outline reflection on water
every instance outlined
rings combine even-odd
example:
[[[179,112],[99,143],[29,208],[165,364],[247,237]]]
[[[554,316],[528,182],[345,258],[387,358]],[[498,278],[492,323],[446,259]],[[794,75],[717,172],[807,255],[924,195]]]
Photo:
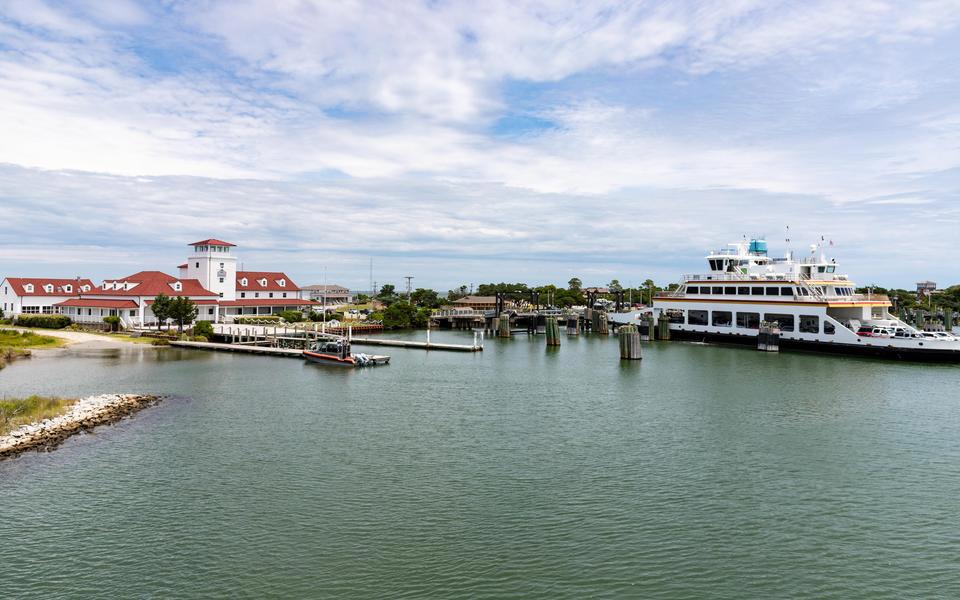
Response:
[[[620,361],[616,338],[562,337],[562,347],[545,349],[544,337],[489,340],[477,355],[388,348],[391,366],[351,370],[301,361],[145,346],[44,353],[0,371],[0,393],[76,395],[120,391],[171,394],[171,399],[113,427],[71,440],[58,451],[0,463],[0,537],[17,542],[0,545],[0,597],[134,597],[151,596],[525,598],[951,597],[960,587],[955,561],[960,545],[955,515],[960,486],[960,397],[960,368],[674,343],[645,343],[642,361]],[[470,334],[434,332],[432,339],[468,343]]]

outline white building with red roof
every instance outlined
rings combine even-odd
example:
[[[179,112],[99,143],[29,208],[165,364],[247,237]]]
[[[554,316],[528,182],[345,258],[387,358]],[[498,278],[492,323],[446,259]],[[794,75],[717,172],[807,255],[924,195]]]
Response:
[[[267,315],[289,310],[310,310],[317,304],[283,272],[255,271],[237,271],[237,257],[231,251],[235,244],[212,238],[189,244],[193,250],[186,262],[178,266],[178,278],[159,271],[142,271],[117,279],[108,279],[97,287],[88,279],[7,278],[0,282],[4,315],[64,313],[76,322],[101,324],[105,316],[119,316],[126,327],[149,326],[157,322],[149,306],[159,294],[188,297],[198,306],[198,320],[229,322],[239,315]]]
[[[20,314],[52,314],[58,312],[56,308],[57,303],[76,297],[83,292],[88,292],[95,287],[91,280],[78,277],[73,279],[53,278],[28,278],[8,277],[0,281],[0,303],[4,316],[8,316]]]

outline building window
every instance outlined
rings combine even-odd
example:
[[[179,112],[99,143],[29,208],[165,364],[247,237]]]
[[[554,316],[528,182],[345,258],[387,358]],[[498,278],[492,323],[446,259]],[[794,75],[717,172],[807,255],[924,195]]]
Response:
[[[732,324],[732,313],[728,311],[712,311],[712,322],[713,326],[726,327],[730,327]]]
[[[224,278],[222,277],[220,277],[219,280],[220,283],[224,283]]]
[[[38,306],[23,306],[22,308],[22,312],[26,314],[39,314],[40,312],[40,307]]]
[[[286,283],[287,282],[283,279],[279,280],[278,281],[279,286],[284,287],[285,287]]]
[[[209,307],[208,310],[208,315],[213,315],[214,313],[214,309],[213,307]]]
[[[283,292],[282,295],[283,298],[286,298],[287,297],[287,293],[285,292]]]
[[[781,314],[776,314],[766,313],[763,318],[768,322],[777,322],[781,330],[790,332],[794,331],[794,319],[793,315]]]
[[[224,267],[224,263],[222,262],[220,263],[219,264],[219,268],[223,269]]]
[[[688,323],[691,325],[708,325],[708,315],[707,311],[699,310],[690,310],[688,314]]]
[[[273,298],[274,295],[273,292],[270,292],[269,294],[269,298]]]
[[[220,292],[219,295],[220,298],[223,298],[223,292]]]
[[[800,320],[799,331],[805,333],[819,333],[819,317],[812,315],[800,315]]]
[[[199,268],[199,262],[196,262],[195,264],[196,268]]]
[[[241,292],[240,296],[241,298],[245,298],[245,292]]]
[[[259,292],[255,292],[255,298],[259,298]]]
[[[736,326],[739,328],[748,329],[758,329],[760,322],[760,314],[752,312],[737,312]]]

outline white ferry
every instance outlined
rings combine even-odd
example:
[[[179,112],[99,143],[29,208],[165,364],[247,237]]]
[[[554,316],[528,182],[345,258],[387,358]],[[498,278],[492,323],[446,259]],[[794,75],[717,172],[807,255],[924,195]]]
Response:
[[[839,272],[836,260],[825,257],[822,244],[812,245],[808,255],[795,258],[790,251],[782,258],[769,257],[765,240],[744,240],[706,256],[710,269],[708,273],[685,275],[677,290],[661,292],[654,297],[652,308],[628,314],[610,314],[610,320],[621,323],[633,322],[651,314],[657,319],[668,318],[671,339],[757,344],[761,323],[775,323],[780,327],[780,348],[925,360],[960,361],[960,338],[947,334],[920,331],[890,313],[891,303],[886,295],[855,293],[855,282]]]

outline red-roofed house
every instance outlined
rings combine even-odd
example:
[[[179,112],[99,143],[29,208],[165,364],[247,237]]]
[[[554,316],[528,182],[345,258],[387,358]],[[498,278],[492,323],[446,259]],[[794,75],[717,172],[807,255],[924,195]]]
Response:
[[[229,301],[221,301],[223,316],[230,321],[232,316],[260,314],[270,314],[290,310],[308,310],[318,303],[302,297],[301,289],[284,272],[240,271],[236,273],[235,300]]]
[[[28,314],[53,314],[57,312],[55,304],[77,296],[81,293],[93,289],[94,285],[89,279],[81,278],[68,279],[56,278],[17,278],[9,277],[0,281],[0,305],[6,317],[23,313]]]

